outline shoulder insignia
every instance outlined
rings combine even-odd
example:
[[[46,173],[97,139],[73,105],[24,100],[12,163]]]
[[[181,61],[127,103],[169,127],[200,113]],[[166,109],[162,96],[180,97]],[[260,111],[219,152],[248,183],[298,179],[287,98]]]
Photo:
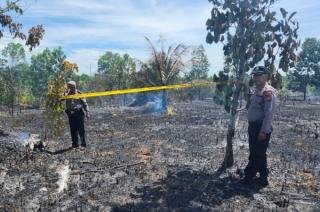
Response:
[[[271,90],[267,90],[263,92],[263,96],[267,101],[271,101],[273,97],[273,91]]]

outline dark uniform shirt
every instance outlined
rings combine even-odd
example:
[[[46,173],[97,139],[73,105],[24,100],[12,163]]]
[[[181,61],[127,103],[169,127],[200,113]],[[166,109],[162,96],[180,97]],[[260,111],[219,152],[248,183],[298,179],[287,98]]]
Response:
[[[256,89],[252,94],[250,98],[250,104],[248,110],[248,121],[251,122],[255,122],[262,123],[262,126],[260,131],[266,133],[271,133],[272,129],[272,125],[271,127],[273,114],[275,112],[276,104],[276,90],[271,86],[266,83],[266,84],[262,90],[260,90]]]
[[[88,112],[88,105],[85,99],[66,99],[66,108],[68,111],[79,110],[83,108],[84,110],[84,111]],[[76,90],[75,94],[81,93],[80,91]],[[67,95],[73,95],[69,93],[68,93]]]

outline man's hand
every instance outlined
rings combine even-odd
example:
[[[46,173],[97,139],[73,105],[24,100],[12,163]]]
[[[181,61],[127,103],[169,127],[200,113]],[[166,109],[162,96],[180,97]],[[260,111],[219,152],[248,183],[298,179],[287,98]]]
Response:
[[[245,107],[243,107],[238,109],[235,111],[239,112],[244,110],[248,108]]]
[[[85,112],[85,116],[88,120],[90,117],[90,115],[88,111]]]
[[[267,134],[263,132],[260,132],[258,136],[258,141],[265,141],[267,138]]]

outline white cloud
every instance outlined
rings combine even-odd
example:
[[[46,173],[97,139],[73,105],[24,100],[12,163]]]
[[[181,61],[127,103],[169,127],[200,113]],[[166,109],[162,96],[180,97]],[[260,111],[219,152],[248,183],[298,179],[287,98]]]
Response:
[[[144,59],[148,58],[148,45],[143,36],[147,36],[154,42],[158,41],[159,35],[164,36],[167,45],[180,43],[184,43],[188,45],[196,45],[203,44],[206,49],[212,70],[221,70],[223,65],[223,54],[221,45],[209,45],[205,43],[206,31],[205,22],[210,16],[212,4],[207,1],[187,1],[177,0],[173,1],[157,0],[90,0],[70,0],[66,1],[56,0],[42,0],[26,4],[27,9],[24,14],[22,20],[27,20],[33,23],[23,22],[26,25],[33,25],[39,23],[43,23],[46,30],[45,36],[41,43],[41,46],[35,49],[33,53],[41,51],[46,47],[51,48],[61,46],[63,50],[67,55],[69,59],[79,64],[80,68],[80,72],[88,72],[91,63],[91,71],[96,70],[96,65],[98,57],[107,50],[111,50],[121,53],[128,53],[133,57]],[[285,7],[289,12],[298,11],[297,18],[300,22],[301,30],[299,33],[303,37],[316,36],[320,36],[318,25],[320,18],[317,8],[320,8],[320,3],[316,0],[308,0],[302,4],[299,0],[284,0],[278,2],[274,8]],[[0,45],[1,48],[7,42],[2,39]]]
[[[98,49],[79,49],[75,51],[73,51],[69,54],[68,59],[69,61],[77,63],[80,73],[85,73],[91,75],[95,73],[97,69],[97,62],[99,58],[104,52]]]

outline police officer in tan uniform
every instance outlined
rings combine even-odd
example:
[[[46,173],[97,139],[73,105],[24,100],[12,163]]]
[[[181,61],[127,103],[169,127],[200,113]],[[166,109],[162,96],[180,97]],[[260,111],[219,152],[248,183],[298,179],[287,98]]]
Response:
[[[66,99],[66,108],[65,112],[66,112],[68,116],[71,134],[72,140],[72,147],[75,148],[79,147],[78,138],[78,134],[79,134],[81,142],[81,147],[86,147],[85,129],[84,126],[84,117],[89,118],[89,114],[88,107],[87,103],[85,99]],[[79,93],[80,93],[76,88],[76,82],[74,81],[69,81],[67,84],[68,88],[68,92],[67,95],[73,95]]]
[[[250,149],[249,161],[244,171],[245,175],[244,182],[248,183],[254,182],[267,187],[268,183],[267,177],[269,172],[267,168],[267,158],[266,153],[272,131],[272,117],[276,107],[276,90],[271,86],[267,83],[268,79],[268,71],[264,66],[259,66],[254,68],[251,74],[252,75],[252,79],[255,85],[255,89],[251,94],[248,110],[248,119],[249,125],[248,129],[249,139],[249,151]],[[256,174],[259,172],[260,176],[259,178],[256,178]]]

